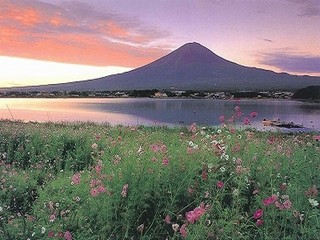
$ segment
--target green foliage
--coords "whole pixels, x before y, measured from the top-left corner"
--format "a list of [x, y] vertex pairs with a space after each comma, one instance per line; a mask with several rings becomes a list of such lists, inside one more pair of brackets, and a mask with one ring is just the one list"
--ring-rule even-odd
[[[230, 239], [316, 239], [320, 230], [318, 192], [320, 183], [319, 170], [319, 144], [309, 134], [289, 135], [273, 132], [259, 132], [252, 129], [234, 129], [227, 127], [213, 128], [192, 126], [191, 128], [135, 127], [100, 125], [89, 123], [29, 123], [0, 121], [0, 239], [62, 239], [71, 233], [73, 239], [185, 239]], [[271, 196], [275, 197], [274, 201], [265, 203]], [[262, 210], [263, 214], [257, 217], [255, 212]]]

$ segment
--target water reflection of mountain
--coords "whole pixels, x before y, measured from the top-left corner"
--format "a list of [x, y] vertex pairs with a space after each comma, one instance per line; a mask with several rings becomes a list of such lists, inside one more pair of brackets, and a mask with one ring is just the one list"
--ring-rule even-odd
[[320, 103], [314, 103], [303, 102], [297, 106], [307, 112], [318, 112], [320, 116]]
[[247, 116], [254, 111], [258, 112], [257, 118], [251, 118], [251, 123], [255, 126], [260, 125], [263, 118], [272, 119], [279, 119], [283, 121], [292, 121], [298, 124], [302, 124], [307, 127], [315, 127], [320, 129], [320, 118], [315, 117], [315, 115], [320, 115], [319, 108], [313, 104], [302, 104], [299, 102], [283, 100], [278, 101], [272, 100], [242, 100], [238, 101], [234, 100], [193, 99], [114, 99], [110, 100], [102, 100], [95, 102], [85, 103], [85, 107], [97, 111], [116, 113], [127, 114], [152, 121], [168, 124], [177, 124], [182, 123], [187, 125], [195, 122], [200, 125], [219, 125], [219, 115], [231, 116], [234, 112], [234, 108], [238, 105], [243, 113], [243, 117]]

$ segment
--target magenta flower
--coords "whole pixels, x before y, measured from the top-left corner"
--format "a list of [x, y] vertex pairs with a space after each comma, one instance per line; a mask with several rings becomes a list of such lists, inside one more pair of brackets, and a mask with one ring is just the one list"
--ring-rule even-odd
[[218, 181], [216, 185], [218, 186], [216, 187], [220, 189], [224, 187], [224, 183], [222, 181]]
[[246, 117], [243, 119], [243, 124], [246, 125], [250, 125], [250, 119]]
[[258, 114], [258, 113], [254, 111], [250, 113], [250, 117], [253, 118], [255, 118]]
[[272, 196], [267, 198], [263, 200], [263, 204], [266, 206], [270, 205], [274, 203], [275, 203], [275, 202], [277, 199], [277, 195], [273, 194]]
[[202, 204], [198, 207], [197, 207], [193, 210], [186, 213], [186, 218], [189, 223], [194, 224], [194, 222], [198, 220], [205, 212], [206, 211], [204, 205], [205, 204]]
[[162, 162], [162, 165], [166, 166], [169, 165], [169, 161], [168, 158], [164, 158]]
[[189, 223], [194, 224], [195, 220], [196, 220], [196, 216], [194, 212], [195, 211], [190, 211], [186, 213], [186, 218]]
[[263, 215], [263, 210], [261, 209], [257, 209], [253, 215], [253, 218], [257, 220], [258, 219], [262, 217]]
[[201, 208], [202, 207], [198, 207], [194, 209], [195, 220], [197, 220], [205, 213], [205, 209]]

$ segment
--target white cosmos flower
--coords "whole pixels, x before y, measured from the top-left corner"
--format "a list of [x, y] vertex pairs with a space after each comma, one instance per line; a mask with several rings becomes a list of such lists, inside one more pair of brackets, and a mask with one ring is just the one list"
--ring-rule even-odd
[[172, 228], [176, 233], [179, 229], [179, 224], [175, 223], [173, 225], [172, 223]]
[[310, 204], [312, 205], [310, 206], [317, 207], [319, 204], [320, 203], [316, 200], [312, 198], [310, 198], [308, 199]]

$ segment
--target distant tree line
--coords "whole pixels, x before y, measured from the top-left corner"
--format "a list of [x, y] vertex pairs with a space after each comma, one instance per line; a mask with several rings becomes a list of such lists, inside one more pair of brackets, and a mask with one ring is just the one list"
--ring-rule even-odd
[[297, 90], [294, 94], [292, 98], [295, 99], [311, 99], [313, 100], [320, 99], [320, 86], [311, 86]]

